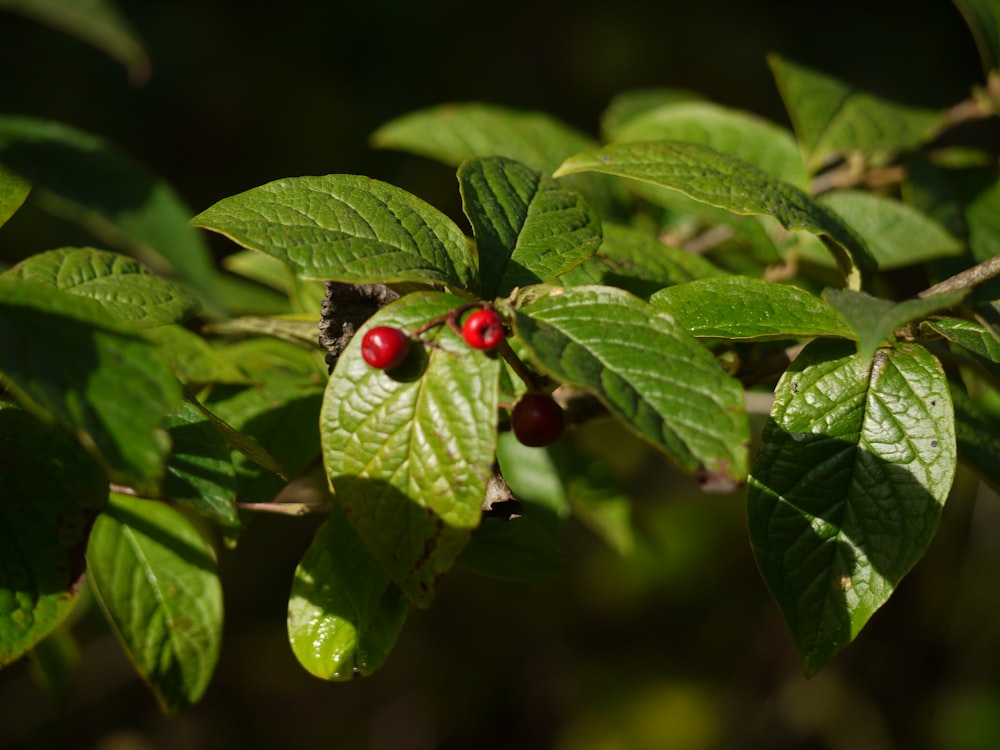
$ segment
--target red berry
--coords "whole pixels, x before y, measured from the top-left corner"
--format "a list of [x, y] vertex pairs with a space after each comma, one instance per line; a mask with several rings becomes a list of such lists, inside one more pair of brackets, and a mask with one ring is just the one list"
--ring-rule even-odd
[[465, 320], [462, 327], [462, 334], [468, 345], [476, 349], [487, 350], [495, 348], [500, 342], [504, 336], [504, 328], [500, 316], [491, 308], [475, 310]]
[[410, 341], [406, 334], [398, 329], [386, 326], [379, 326], [371, 329], [363, 336], [361, 348], [363, 358], [371, 367], [384, 370], [393, 368], [401, 364], [406, 357], [409, 350]]
[[515, 436], [522, 444], [531, 447], [541, 447], [551, 444], [561, 437], [565, 428], [564, 414], [560, 406], [549, 395], [538, 393], [527, 393], [514, 406], [511, 418], [511, 426]]

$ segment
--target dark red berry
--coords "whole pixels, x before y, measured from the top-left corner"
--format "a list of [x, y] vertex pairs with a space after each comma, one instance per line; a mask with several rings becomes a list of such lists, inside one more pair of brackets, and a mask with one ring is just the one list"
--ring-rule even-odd
[[378, 369], [391, 369], [401, 364], [406, 357], [409, 350], [410, 341], [406, 334], [398, 329], [386, 326], [379, 326], [371, 329], [363, 336], [361, 348], [363, 358], [372, 367]]
[[468, 345], [476, 349], [487, 350], [495, 348], [504, 337], [504, 328], [500, 316], [491, 308], [477, 310], [468, 315], [462, 326], [462, 334]]
[[563, 410], [549, 395], [537, 393], [527, 393], [514, 406], [511, 418], [511, 426], [517, 440], [528, 447], [541, 447], [553, 443], [562, 436], [565, 426]]

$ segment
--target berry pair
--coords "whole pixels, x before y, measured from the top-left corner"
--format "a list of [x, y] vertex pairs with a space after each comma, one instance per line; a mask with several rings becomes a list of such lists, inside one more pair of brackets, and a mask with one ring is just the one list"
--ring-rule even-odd
[[[399, 366], [405, 360], [409, 351], [410, 339], [402, 330], [386, 326], [379, 326], [369, 330], [362, 339], [362, 356], [369, 365], [377, 369], [389, 370]], [[449, 323], [459, 332], [470, 347], [481, 350], [490, 350], [496, 347], [504, 337], [504, 327], [499, 315], [490, 306], [475, 311], [468, 315], [460, 330], [454, 320], [454, 315], [445, 316]]]

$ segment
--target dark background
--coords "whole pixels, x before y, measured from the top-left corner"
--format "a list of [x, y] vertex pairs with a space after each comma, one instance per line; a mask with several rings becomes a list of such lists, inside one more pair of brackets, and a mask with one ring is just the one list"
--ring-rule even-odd
[[[178, 717], [163, 719], [93, 606], [81, 605], [77, 621], [78, 667], [54, 695], [42, 688], [26, 660], [0, 673], [0, 748], [98, 748], [102, 750], [313, 747], [381, 750], [557, 748], [563, 750], [694, 748], [993, 750], [1000, 737], [1000, 608], [996, 605], [998, 501], [962, 475], [931, 551], [851, 648], [818, 676], [805, 682], [786, 631], [753, 565], [740, 496], [702, 496], [654, 460], [636, 475], [637, 516], [644, 543], [635, 558], [621, 562], [584, 529], [571, 525], [564, 540], [570, 570], [552, 585], [536, 587], [493, 582], [458, 571], [446, 579], [434, 608], [413, 614], [384, 670], [364, 681], [329, 685], [310, 676], [295, 663], [283, 633], [289, 580], [315, 526], [314, 520], [262, 519], [220, 563], [226, 592], [227, 627], [219, 669], [203, 703]], [[52, 118], [105, 137], [171, 183], [195, 213], [222, 198], [279, 177], [337, 172], [363, 173], [400, 185], [444, 208], [454, 208], [457, 192], [453, 170], [407, 155], [371, 150], [366, 137], [381, 123], [413, 109], [442, 102], [477, 100], [544, 110], [596, 136], [599, 116], [613, 94], [634, 87], [675, 86], [786, 122], [764, 55], [773, 51], [905, 103], [943, 108], [963, 99], [982, 74], [972, 39], [958, 11], [948, 2], [613, 2], [410, 3], [367, 0], [326, 3], [287, 0], [274, 4], [188, 0], [158, 3], [120, 0], [119, 7], [145, 43], [154, 69], [146, 86], [131, 88], [120, 65], [73, 38], [7, 12], [0, 15], [0, 112]], [[3, 257], [22, 256], [54, 246], [56, 230], [19, 225], [0, 236]]]

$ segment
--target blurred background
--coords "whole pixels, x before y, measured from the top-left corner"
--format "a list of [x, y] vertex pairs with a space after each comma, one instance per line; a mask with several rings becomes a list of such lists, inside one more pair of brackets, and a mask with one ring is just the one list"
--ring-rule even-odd
[[[87, 748], [106, 750], [267, 748], [652, 750], [662, 748], [993, 750], [1000, 745], [1000, 503], [962, 473], [928, 554], [850, 648], [816, 677], [805, 681], [787, 631], [756, 571], [747, 540], [742, 495], [704, 496], [654, 456], [638, 453], [626, 476], [636, 496], [637, 550], [624, 560], [581, 526], [571, 523], [564, 535], [567, 571], [554, 581], [532, 586], [492, 581], [458, 570], [447, 577], [432, 609], [413, 613], [384, 669], [368, 679], [330, 685], [308, 675], [295, 661], [285, 637], [287, 597], [293, 571], [317, 524], [316, 519], [260, 518], [233, 551], [220, 552], [227, 620], [220, 665], [202, 704], [178, 716], [164, 719], [93, 606], [82, 601], [69, 636], [52, 642], [76, 667], [46, 686], [28, 659], [0, 672], [0, 749]], [[130, 81], [122, 66], [81, 41], [10, 12], [0, 12], [0, 112], [51, 118], [106, 138], [172, 184], [195, 213], [224, 197], [281, 177], [339, 172], [365, 174], [402, 186], [457, 216], [455, 171], [417, 157], [373, 150], [366, 139], [379, 124], [411, 110], [441, 102], [478, 100], [547, 112], [595, 136], [600, 115], [612, 96], [626, 89], [663, 86], [692, 89], [713, 100], [786, 122], [764, 55], [773, 51], [905, 104], [944, 108], [961, 100], [983, 78], [972, 37], [951, 2], [841, 0], [837, 3], [579, 1], [567, 4], [514, 0], [501, 4], [367, 0], [257, 4], [225, 0], [118, 0], [118, 8], [143, 42], [153, 66], [148, 81]], [[0, 258], [13, 259], [56, 246], [93, 241], [28, 209], [0, 231]]]

